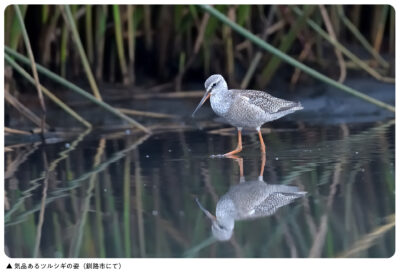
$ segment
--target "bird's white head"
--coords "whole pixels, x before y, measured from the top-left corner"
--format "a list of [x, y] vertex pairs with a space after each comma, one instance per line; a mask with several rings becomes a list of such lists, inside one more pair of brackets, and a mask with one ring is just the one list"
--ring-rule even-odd
[[222, 89], [228, 89], [227, 84], [225, 80], [222, 75], [218, 74], [214, 74], [209, 77], [208, 78], [205, 82], [205, 88], [207, 93], [213, 93], [213, 91], [216, 91]]
[[226, 218], [221, 218], [221, 220], [219, 220], [212, 214], [201, 205], [198, 199], [199, 198], [196, 198], [196, 202], [200, 208], [211, 221], [212, 222], [211, 231], [212, 229], [212, 234], [217, 240], [221, 241], [225, 241], [229, 240], [232, 236], [233, 234], [234, 224], [234, 220], [235, 219], [230, 216], [223, 216]]
[[227, 84], [225, 80], [222, 75], [218, 74], [214, 74], [207, 78], [205, 82], [205, 87], [206, 91], [203, 97], [198, 105], [192, 115], [194, 118], [194, 115], [197, 111], [205, 102], [211, 95], [220, 90], [226, 90], [228, 89]]

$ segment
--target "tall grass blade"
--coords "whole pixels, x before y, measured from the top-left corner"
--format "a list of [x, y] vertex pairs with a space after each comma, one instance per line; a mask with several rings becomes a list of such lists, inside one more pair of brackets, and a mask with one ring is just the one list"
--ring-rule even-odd
[[396, 53], [395, 52], [395, 11], [393, 7], [391, 7], [390, 14], [390, 19], [389, 40], [389, 52], [392, 54]]
[[[327, 10], [324, 5], [319, 5], [320, 12], [327, 30], [330, 37], [333, 41], [337, 41], [336, 34], [336, 32], [339, 32], [338, 27], [334, 28], [334, 24], [332, 20], [336, 16], [329, 16]], [[336, 48], [334, 50], [338, 60], [340, 71], [340, 75], [338, 81], [338, 82], [343, 83], [346, 77], [347, 72], [346, 67], [342, 53]], [[332, 11], [336, 11], [331, 9], [331, 13], [332, 15]]]
[[[10, 5], [6, 10], [7, 12], [9, 9], [9, 14], [11, 14], [12, 22], [10, 28], [9, 46], [13, 49], [17, 49], [21, 36], [21, 27], [20, 25], [18, 16], [13, 16], [14, 14], [12, 13], [13, 9], [12, 10]], [[26, 5], [23, 5], [19, 6], [21, 13], [21, 14], [24, 19], [27, 10], [27, 6]]]
[[86, 5], [85, 8], [86, 12], [85, 21], [85, 26], [86, 34], [85, 32], [86, 38], [86, 50], [88, 54], [88, 58], [91, 64], [93, 64], [94, 59], [93, 44], [93, 27], [92, 23], [93, 21], [92, 10], [93, 6], [91, 5]]
[[66, 20], [69, 27], [71, 31], [77, 48], [81, 59], [80, 59], [83, 65], [90, 85], [94, 95], [95, 95], [96, 99], [101, 100], [102, 100], [102, 98], [91, 70], [86, 54], [82, 45], [76, 25], [69, 6], [67, 5], [63, 6], [66, 16]]
[[68, 28], [65, 26], [62, 27], [61, 36], [60, 56], [60, 71], [61, 77], [66, 78], [66, 65], [68, 53]]
[[125, 157], [123, 169], [124, 174], [123, 181], [124, 181], [123, 186], [124, 190], [123, 201], [123, 211], [124, 241], [125, 257], [130, 259], [131, 255], [131, 243], [130, 232], [131, 234], [130, 222], [131, 210], [130, 212], [131, 205], [131, 201], [130, 197], [131, 197], [130, 191], [131, 183], [131, 155], [129, 154]]
[[41, 21], [44, 26], [48, 20], [49, 16], [49, 12], [50, 6], [48, 5], [43, 5], [42, 7], [42, 11], [41, 13], [42, 17]]
[[134, 83], [135, 79], [135, 58], [136, 36], [136, 30], [134, 22], [134, 17], [135, 7], [131, 5], [128, 5], [127, 10], [127, 22], [128, 28], [127, 26], [128, 36], [128, 48], [129, 64], [128, 71], [129, 75], [129, 79], [131, 83]]
[[126, 85], [130, 83], [129, 79], [124, 50], [122, 34], [122, 30], [121, 17], [120, 12], [119, 5], [113, 5], [113, 10], [115, 35], [117, 48], [118, 57], [123, 80], [123, 83]]
[[376, 27], [375, 38], [374, 43], [374, 47], [375, 51], [379, 52], [380, 50], [383, 38], [388, 13], [389, 9], [389, 5], [384, 5], [382, 8], [378, 18], [378, 23]]
[[96, 43], [96, 69], [95, 71], [97, 80], [98, 79], [102, 79], [103, 67], [104, 54], [105, 40], [106, 27], [107, 15], [107, 6], [102, 5], [104, 6], [99, 6], [96, 10], [96, 39], [95, 37]]
[[14, 8], [18, 19], [20, 24], [22, 34], [28, 54], [29, 58], [31, 62], [31, 67], [33, 74], [40, 104], [41, 106], [42, 111], [41, 124], [41, 128], [42, 134], [44, 131], [45, 118], [46, 108], [42, 92], [40, 86], [40, 84], [35, 61], [32, 50], [28, 35], [25, 26], [24, 20], [20, 9], [18, 5], [14, 5]]
[[251, 11], [251, 5], [239, 5], [237, 9], [237, 23], [242, 26], [244, 26], [246, 22], [250, 19]]
[[[40, 36], [41, 43], [40, 50], [41, 48], [40, 58], [40, 62], [43, 64], [48, 66], [53, 60], [54, 53], [51, 49], [52, 42], [54, 42], [54, 40], [55, 36], [58, 31], [57, 26], [61, 13], [60, 9], [56, 6], [52, 6], [54, 10], [51, 15], [50, 19], [48, 21], [43, 27], [43, 32], [42, 30], [43, 36], [41, 33]], [[58, 53], [57, 51], [56, 54]]]

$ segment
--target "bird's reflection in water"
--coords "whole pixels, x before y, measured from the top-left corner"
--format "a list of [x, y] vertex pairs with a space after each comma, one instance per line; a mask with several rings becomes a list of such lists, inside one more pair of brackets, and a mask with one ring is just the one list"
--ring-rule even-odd
[[240, 183], [231, 187], [228, 192], [221, 197], [217, 203], [216, 208], [216, 216], [212, 214], [201, 205], [196, 197], [196, 201], [200, 208], [212, 222], [212, 233], [215, 238], [220, 241], [227, 241], [232, 237], [235, 221], [252, 219], [264, 217], [272, 215], [281, 207], [289, 204], [296, 199], [305, 195], [306, 193], [295, 186], [272, 184], [268, 184], [263, 181], [263, 175], [265, 163], [265, 155], [262, 157], [260, 174], [257, 180], [246, 181], [243, 175], [243, 159], [236, 156], [229, 157], [238, 162], [240, 171]]

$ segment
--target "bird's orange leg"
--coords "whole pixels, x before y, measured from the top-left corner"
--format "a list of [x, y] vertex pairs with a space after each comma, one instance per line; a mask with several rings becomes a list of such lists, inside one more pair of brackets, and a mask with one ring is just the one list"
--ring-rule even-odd
[[243, 167], [243, 158], [237, 155], [228, 155], [224, 157], [232, 159], [236, 161], [239, 167], [239, 170], [241, 181], [244, 175], [243, 170], [244, 170]]
[[266, 153], [266, 149], [263, 139], [260, 129], [259, 127], [258, 129], [257, 129], [260, 141], [261, 146], [261, 150], [264, 155]]
[[230, 152], [223, 154], [224, 157], [233, 155], [242, 151], [242, 140], [241, 129], [238, 129], [238, 143], [236, 149]]
[[261, 165], [259, 177], [259, 180], [262, 181], [263, 179], [264, 170], [266, 162], [266, 156], [264, 152], [261, 157]]

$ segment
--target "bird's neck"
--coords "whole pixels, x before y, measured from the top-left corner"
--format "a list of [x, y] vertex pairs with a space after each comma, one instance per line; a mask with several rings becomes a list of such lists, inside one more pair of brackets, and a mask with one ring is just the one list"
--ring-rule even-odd
[[224, 116], [228, 111], [231, 105], [232, 101], [232, 96], [231, 92], [227, 89], [221, 89], [217, 91], [216, 91], [212, 94], [210, 99], [212, 108], [217, 115]]
[[234, 221], [237, 214], [236, 208], [234, 202], [230, 199], [224, 196], [222, 196], [220, 200], [218, 202], [216, 208], [216, 217], [219, 223], [223, 225], [225, 227], [231, 229], [233, 229], [234, 225]]

